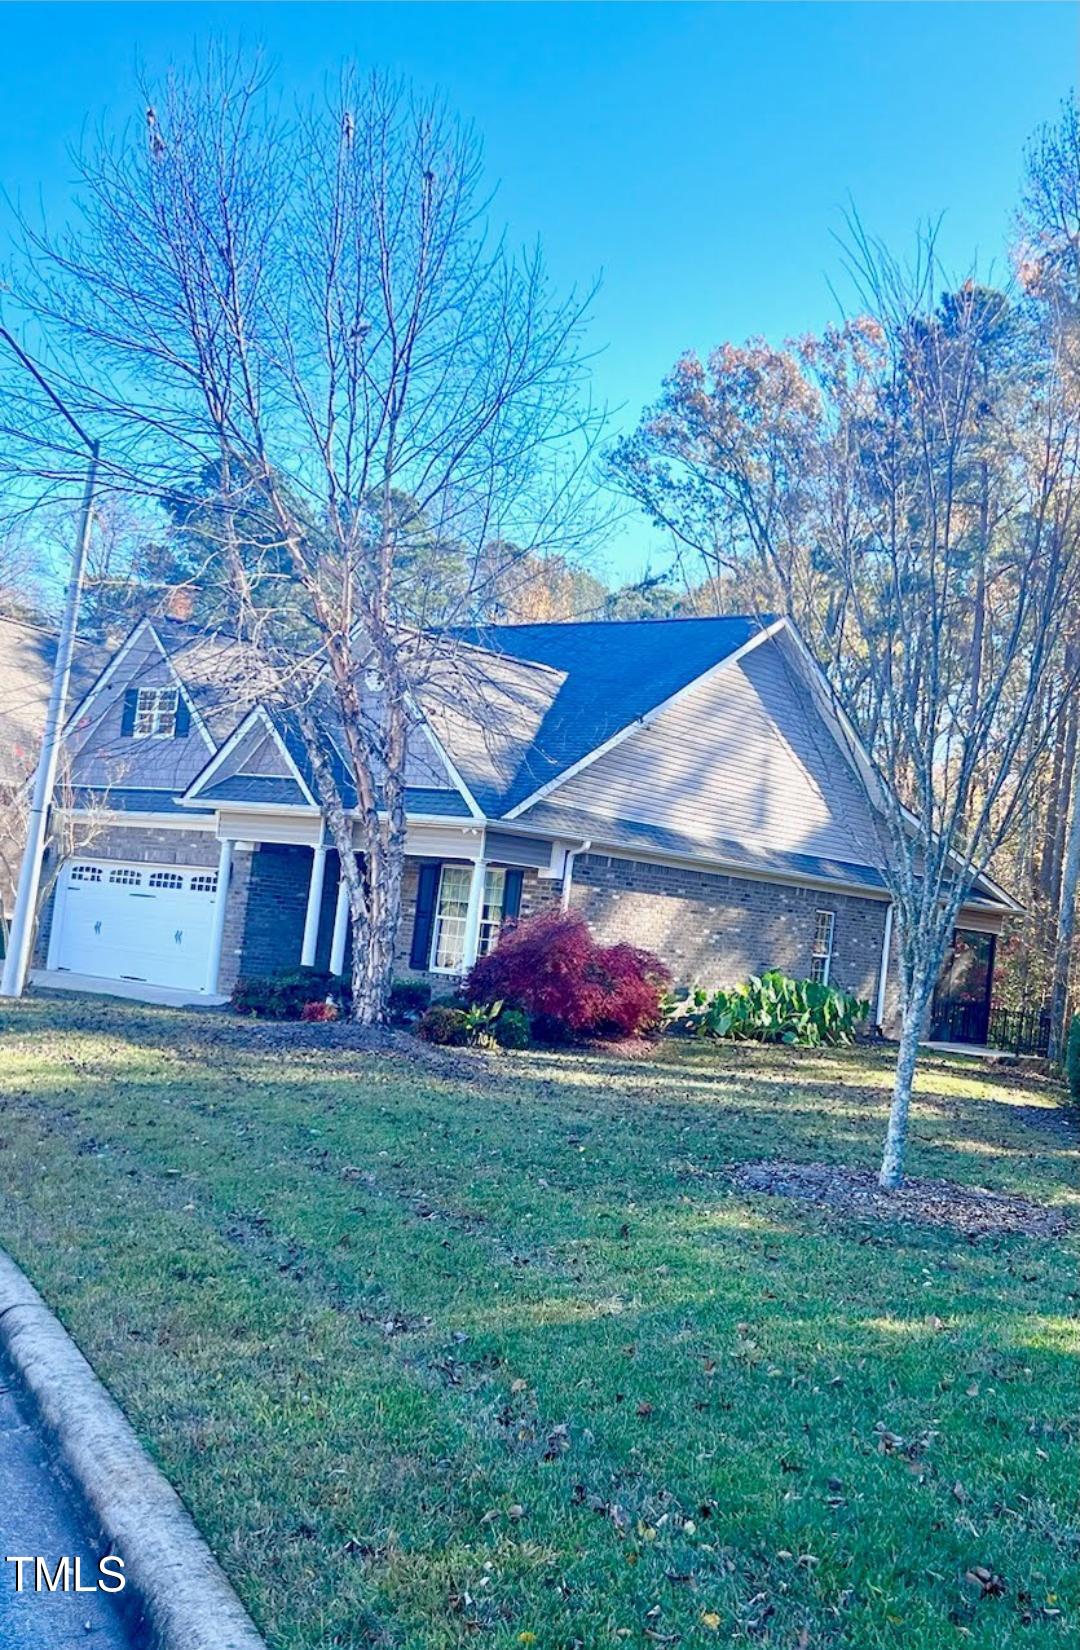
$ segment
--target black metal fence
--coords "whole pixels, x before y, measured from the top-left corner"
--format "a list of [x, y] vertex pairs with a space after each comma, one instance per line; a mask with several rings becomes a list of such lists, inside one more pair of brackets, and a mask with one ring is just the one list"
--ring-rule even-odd
[[1049, 1049], [1051, 1018], [1049, 1011], [1044, 1009], [1013, 1009], [994, 1008], [989, 1011], [983, 1003], [953, 1003], [932, 1017], [931, 1036], [937, 1041], [985, 1046], [1016, 1054], [1046, 1056]]
[[1046, 1056], [1049, 1052], [1052, 1018], [1047, 1009], [1026, 1009], [1012, 1010], [999, 1008], [991, 1011], [987, 1037], [988, 1046], [1017, 1054]]

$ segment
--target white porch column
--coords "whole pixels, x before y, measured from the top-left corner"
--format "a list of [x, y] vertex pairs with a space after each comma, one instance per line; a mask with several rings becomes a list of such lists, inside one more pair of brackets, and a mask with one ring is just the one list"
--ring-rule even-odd
[[207, 961], [207, 969], [203, 988], [208, 994], [217, 992], [223, 945], [227, 904], [234, 846], [233, 839], [224, 838], [220, 841], [217, 880]]
[[477, 959], [482, 911], [486, 864], [484, 858], [478, 858], [473, 865], [469, 891], [463, 948], [462, 973], [467, 973]]
[[344, 877], [339, 877], [330, 955], [330, 973], [337, 975], [342, 974], [344, 968], [349, 909], [348, 887]]
[[301, 953], [301, 966], [312, 967], [315, 963], [325, 870], [326, 848], [321, 842], [313, 848], [313, 859], [310, 876]]

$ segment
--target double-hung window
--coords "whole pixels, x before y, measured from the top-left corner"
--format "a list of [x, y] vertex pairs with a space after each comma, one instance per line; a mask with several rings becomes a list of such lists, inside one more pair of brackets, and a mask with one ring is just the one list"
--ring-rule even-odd
[[174, 688], [139, 688], [136, 698], [133, 732], [135, 738], [173, 737], [176, 731], [178, 704], [178, 690]]
[[[457, 973], [461, 971], [465, 962], [465, 943], [472, 869], [468, 866], [445, 864], [441, 871], [434, 920], [431, 966], [435, 972]], [[486, 955], [495, 945], [502, 925], [505, 897], [506, 871], [500, 867], [488, 867], [485, 874], [478, 938], [478, 956]]]
[[830, 910], [818, 910], [815, 915], [815, 929], [811, 960], [810, 979], [822, 984], [828, 984], [834, 943], [835, 913]]

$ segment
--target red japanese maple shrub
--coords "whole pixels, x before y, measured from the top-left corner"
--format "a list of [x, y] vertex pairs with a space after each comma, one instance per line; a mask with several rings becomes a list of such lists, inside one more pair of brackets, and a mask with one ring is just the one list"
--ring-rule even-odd
[[651, 953], [625, 943], [607, 947], [597, 944], [581, 914], [556, 912], [534, 917], [504, 931], [494, 951], [476, 963], [467, 980], [467, 996], [476, 1003], [500, 1001], [528, 1013], [536, 1035], [556, 1042], [588, 1037], [633, 1037], [653, 1029], [659, 1023], [661, 993], [671, 977], [665, 965]]

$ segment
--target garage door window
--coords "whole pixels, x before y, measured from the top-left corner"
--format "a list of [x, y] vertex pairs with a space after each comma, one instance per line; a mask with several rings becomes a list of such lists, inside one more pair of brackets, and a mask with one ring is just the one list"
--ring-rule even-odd
[[189, 890], [194, 893], [215, 893], [217, 888], [217, 873], [205, 873], [191, 876], [189, 884]]
[[110, 872], [109, 879], [110, 883], [137, 886], [141, 885], [142, 877], [141, 872], [131, 867], [119, 867]]
[[179, 873], [171, 872], [156, 872], [151, 874], [148, 880], [148, 886], [153, 889], [182, 889], [184, 879]]
[[100, 883], [102, 879], [102, 867], [95, 865], [77, 864], [72, 868], [71, 877], [71, 882], [81, 882]]

